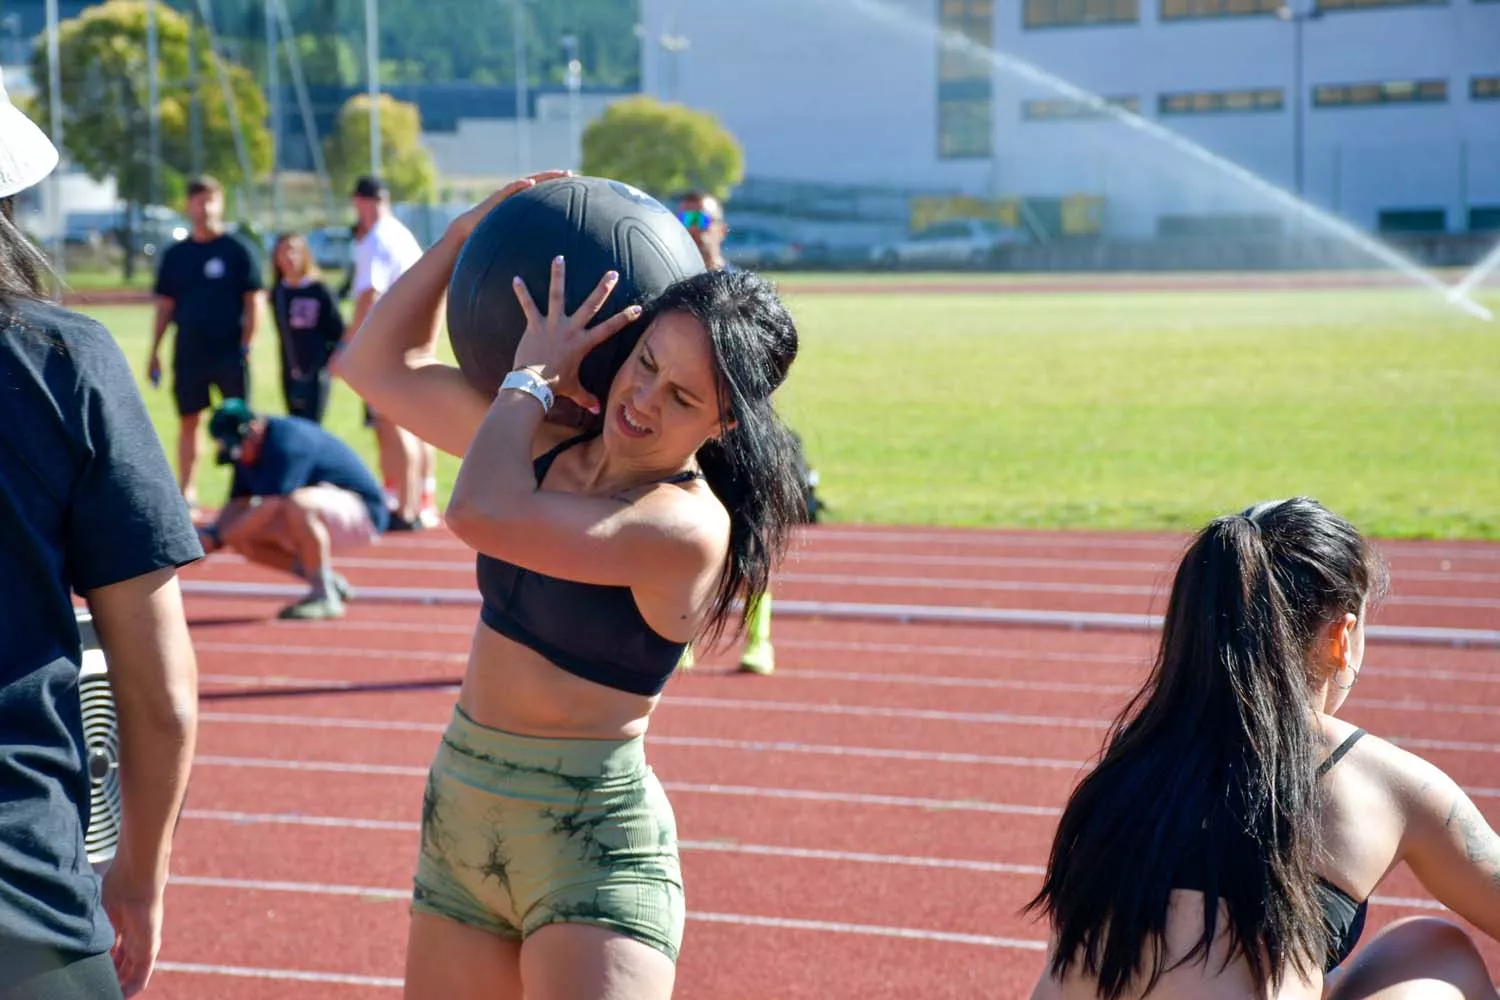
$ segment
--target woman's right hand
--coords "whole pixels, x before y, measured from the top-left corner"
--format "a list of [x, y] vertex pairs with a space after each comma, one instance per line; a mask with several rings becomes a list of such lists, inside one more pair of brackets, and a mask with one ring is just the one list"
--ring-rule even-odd
[[549, 170], [526, 177], [511, 183], [492, 194], [481, 203], [458, 216], [448, 227], [448, 234], [461, 244], [467, 240], [482, 219], [499, 204], [511, 196], [535, 185], [550, 180], [571, 176], [572, 172], [568, 170]]

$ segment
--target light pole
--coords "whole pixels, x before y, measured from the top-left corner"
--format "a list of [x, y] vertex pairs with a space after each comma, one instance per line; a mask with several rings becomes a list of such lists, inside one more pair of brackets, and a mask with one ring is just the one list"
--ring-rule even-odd
[[369, 103], [370, 153], [370, 169], [373, 176], [381, 176], [381, 143], [379, 104], [380, 88], [379, 64], [378, 21], [377, 0], [365, 0], [366, 57], [367, 61], [367, 90]]
[[1293, 78], [1292, 101], [1294, 139], [1294, 186], [1296, 195], [1300, 198], [1304, 195], [1304, 110], [1305, 99], [1303, 79], [1304, 75], [1304, 57], [1303, 28], [1306, 22], [1321, 18], [1322, 12], [1316, 0], [1312, 4], [1306, 11], [1296, 11], [1288, 4], [1283, 4], [1277, 11], [1278, 18], [1291, 23], [1293, 28]]
[[525, 177], [530, 161], [528, 113], [529, 109], [527, 50], [525, 31], [525, 14], [523, 5], [527, 0], [511, 0], [513, 28], [513, 44], [515, 68], [516, 157], [517, 177]]
[[582, 68], [578, 53], [578, 40], [576, 35], [563, 36], [562, 43], [568, 57], [566, 72], [566, 84], [568, 92], [568, 108], [569, 130], [571, 148], [570, 154], [575, 166], [581, 167], [581, 145], [579, 133], [579, 122], [580, 118], [579, 97], [581, 88]]
[[671, 81], [670, 94], [665, 93], [667, 87], [663, 86], [664, 96], [668, 96], [674, 101], [677, 97], [680, 69], [680, 55], [690, 48], [690, 40], [685, 36], [674, 34], [669, 30], [660, 36], [659, 45], [666, 55], [664, 62], [671, 67], [670, 77]]

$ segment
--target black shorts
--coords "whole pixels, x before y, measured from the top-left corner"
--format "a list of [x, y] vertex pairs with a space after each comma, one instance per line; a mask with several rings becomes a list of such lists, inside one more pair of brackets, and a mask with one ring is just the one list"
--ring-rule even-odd
[[106, 952], [90, 956], [81, 956], [59, 953], [25, 956], [23, 960], [10, 963], [5, 971], [0, 973], [0, 1000], [124, 1000], [111, 954]]
[[242, 358], [216, 367], [178, 369], [174, 373], [173, 389], [179, 415], [186, 416], [199, 413], [213, 405], [210, 389], [217, 389], [220, 399], [238, 398], [249, 401], [249, 377], [248, 362]]

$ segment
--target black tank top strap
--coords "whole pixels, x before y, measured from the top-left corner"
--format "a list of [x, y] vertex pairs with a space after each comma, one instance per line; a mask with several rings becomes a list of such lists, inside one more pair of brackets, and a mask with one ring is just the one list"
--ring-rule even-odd
[[1362, 729], [1356, 729], [1350, 736], [1346, 738], [1318, 768], [1317, 775], [1321, 777], [1330, 771], [1348, 752], [1359, 739], [1366, 735], [1366, 731]]
[[598, 435], [598, 431], [588, 431], [565, 440], [534, 460], [533, 464], [535, 476], [538, 486], [542, 483], [556, 458], [565, 451]]

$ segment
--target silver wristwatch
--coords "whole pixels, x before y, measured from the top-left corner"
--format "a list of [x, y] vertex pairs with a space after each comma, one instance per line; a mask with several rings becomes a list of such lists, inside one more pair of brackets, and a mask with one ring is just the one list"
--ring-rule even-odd
[[501, 383], [500, 390], [515, 389], [529, 394], [541, 404], [544, 414], [550, 412], [555, 398], [551, 387], [532, 370], [523, 368], [511, 371]]

